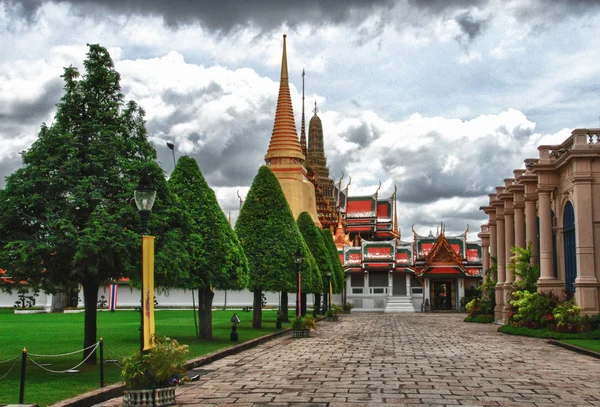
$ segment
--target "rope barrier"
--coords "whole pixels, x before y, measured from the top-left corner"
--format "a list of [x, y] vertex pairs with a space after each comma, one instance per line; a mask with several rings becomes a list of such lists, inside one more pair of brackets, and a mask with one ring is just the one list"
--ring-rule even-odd
[[83, 352], [94, 347], [97, 347], [99, 342], [96, 342], [96, 343], [89, 346], [85, 348], [71, 352], [62, 354], [47, 355], [39, 354], [28, 353], [28, 356], [41, 357], [59, 357], [68, 356], [82, 352]]
[[[82, 362], [71, 368], [60, 371], [49, 369], [41, 365], [30, 357], [31, 355], [27, 354], [30, 361], [35, 365], [43, 370], [44, 370], [51, 373], [66, 373], [71, 370], [75, 370], [76, 369], [85, 363], [94, 353], [99, 344], [99, 342], [95, 344], [95, 347]], [[89, 346], [88, 348], [85, 349], [89, 349]]]
[[2, 361], [0, 361], [0, 364], [2, 364], [10, 362], [17, 359], [21, 357], [21, 355], [18, 355], [13, 358]]
[[116, 358], [112, 356], [115, 356], [119, 359], [123, 359], [125, 356], [119, 354], [113, 351], [106, 346], [106, 344], [104, 344], [104, 348], [107, 352], [111, 358], [111, 359], [115, 359]]
[[12, 370], [16, 364], [16, 361], [5, 374], [1, 377], [0, 376], [0, 380], [4, 379]]

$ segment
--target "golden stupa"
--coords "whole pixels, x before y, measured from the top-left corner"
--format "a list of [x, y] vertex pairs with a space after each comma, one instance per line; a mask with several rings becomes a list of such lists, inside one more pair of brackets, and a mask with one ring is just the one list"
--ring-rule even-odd
[[304, 166], [305, 157], [299, 143], [295, 123], [289, 88], [286, 47], [286, 35], [283, 35], [283, 51], [280, 86], [275, 118], [273, 130], [268, 150], [264, 160], [278, 179], [293, 214], [296, 219], [302, 211], [308, 212], [317, 226], [321, 229], [321, 224], [318, 219], [314, 185], [307, 179], [307, 172]]

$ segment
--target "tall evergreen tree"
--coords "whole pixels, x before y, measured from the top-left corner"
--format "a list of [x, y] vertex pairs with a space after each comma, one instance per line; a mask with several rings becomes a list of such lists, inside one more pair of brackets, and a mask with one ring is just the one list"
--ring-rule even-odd
[[315, 307], [317, 307], [317, 301], [324, 289], [326, 290], [327, 273], [332, 274], [333, 271], [329, 254], [320, 231], [316, 226], [312, 218], [308, 212], [301, 212], [297, 220], [297, 223], [300, 231], [312, 254], [315, 259], [317, 266], [317, 271], [313, 280], [312, 287], [304, 292], [311, 292], [317, 295], [315, 299]]
[[[82, 78], [75, 67], [64, 68], [65, 92], [58, 105], [55, 119], [51, 126], [42, 125], [37, 140], [23, 155], [23, 167], [7, 177], [5, 190], [1, 195], [0, 207], [4, 213], [0, 219], [3, 238], [0, 244], [0, 267], [6, 269], [14, 281], [27, 280], [33, 287], [54, 291], [79, 283], [83, 286], [85, 308], [84, 349], [97, 342], [96, 327], [97, 292], [100, 284], [123, 277], [141, 279], [141, 239], [139, 233], [139, 218], [133, 199], [133, 192], [142, 175], [149, 176], [157, 190], [157, 197], [149, 227], [150, 232], [157, 236], [156, 272], [158, 281], [167, 274], [165, 264], [168, 260], [169, 277], [175, 279], [181, 276], [187, 257], [179, 242], [185, 231], [178, 227], [185, 225], [175, 200], [168, 190], [163, 172], [156, 162], [156, 152], [147, 139], [144, 123], [144, 111], [133, 102], [124, 103], [119, 84], [120, 77], [106, 49], [98, 45], [90, 45], [85, 62], [85, 74]], [[168, 248], [168, 256], [161, 251], [163, 247]], [[95, 353], [88, 360], [95, 363]], [[83, 355], [89, 356], [90, 348]]]
[[295, 254], [298, 249], [304, 258], [301, 267], [303, 288], [312, 289], [312, 274], [316, 266], [315, 261], [299, 230], [282, 190], [278, 180], [268, 167], [262, 166], [255, 177], [242, 208], [235, 226], [235, 230], [241, 243], [247, 258], [250, 272], [249, 277], [249, 288], [254, 292], [253, 313], [253, 328], [260, 328], [262, 319], [261, 300], [263, 291], [280, 292], [278, 291], [295, 292], [297, 283], [296, 272]]
[[345, 274], [342, 263], [341, 263], [337, 248], [334, 241], [332, 232], [328, 228], [321, 231], [323, 235], [323, 240], [328, 251], [330, 257], [333, 270], [332, 278], [333, 292], [338, 294], [342, 293], [345, 282]]
[[248, 264], [243, 250], [237, 237], [219, 205], [214, 192], [206, 182], [195, 159], [183, 155], [179, 160], [168, 182], [170, 190], [178, 196], [190, 215], [190, 234], [203, 237], [188, 241], [188, 250], [192, 263], [188, 280], [184, 282], [186, 287], [193, 287], [198, 289], [198, 295], [200, 330], [200, 338], [205, 339], [212, 339], [212, 303], [214, 295], [212, 288], [228, 290], [239, 290], [246, 287], [248, 280]]

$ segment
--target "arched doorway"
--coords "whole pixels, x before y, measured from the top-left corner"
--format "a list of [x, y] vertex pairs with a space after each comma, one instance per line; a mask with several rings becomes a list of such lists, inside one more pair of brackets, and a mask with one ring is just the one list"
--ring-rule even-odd
[[571, 292], [575, 291], [574, 283], [577, 276], [576, 246], [574, 210], [571, 202], [567, 202], [564, 209], [563, 218], [563, 235], [564, 247], [565, 269], [565, 277], [566, 291]]

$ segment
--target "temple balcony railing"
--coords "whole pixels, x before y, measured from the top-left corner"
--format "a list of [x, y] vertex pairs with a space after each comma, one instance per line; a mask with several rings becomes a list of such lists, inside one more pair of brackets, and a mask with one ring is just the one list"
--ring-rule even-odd
[[572, 131], [571, 136], [562, 143], [558, 145], [542, 145], [538, 147], [540, 157], [539, 164], [545, 164], [552, 163], [558, 160], [569, 151], [574, 150], [587, 150], [591, 148], [596, 149], [600, 149], [600, 128], [594, 128], [590, 129], [576, 129]]

